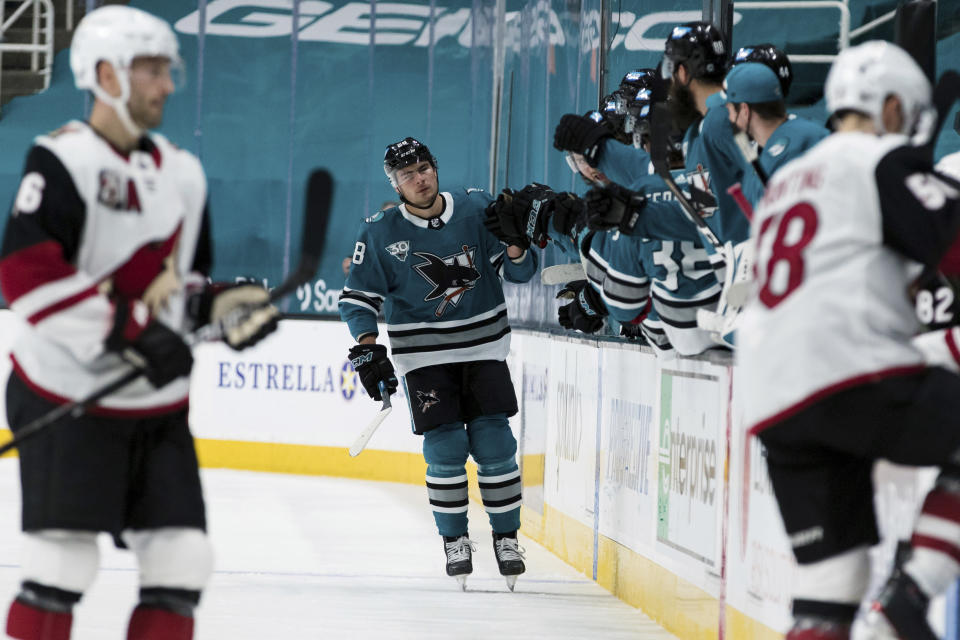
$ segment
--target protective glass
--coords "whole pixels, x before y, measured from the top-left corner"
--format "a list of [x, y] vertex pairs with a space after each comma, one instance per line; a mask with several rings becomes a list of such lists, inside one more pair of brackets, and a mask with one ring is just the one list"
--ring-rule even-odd
[[395, 179], [398, 186], [402, 185], [412, 180], [419, 175], [428, 176], [435, 173], [435, 170], [432, 164], [428, 163], [422, 163], [418, 166], [411, 166], [400, 169], [395, 174]]

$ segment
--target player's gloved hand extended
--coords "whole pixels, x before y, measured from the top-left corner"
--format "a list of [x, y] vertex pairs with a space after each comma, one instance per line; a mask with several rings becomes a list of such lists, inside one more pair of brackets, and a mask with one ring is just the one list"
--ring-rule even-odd
[[213, 294], [210, 304], [210, 323], [222, 323], [223, 331], [223, 340], [232, 348], [239, 351], [255, 344], [277, 329], [280, 314], [278, 309], [269, 302], [269, 293], [263, 287], [253, 284], [241, 284], [223, 289]]
[[611, 184], [605, 187], [591, 189], [584, 197], [587, 209], [587, 226], [591, 229], [602, 231], [617, 229], [629, 236], [639, 220], [640, 214], [646, 204], [646, 196], [640, 192], [635, 192], [615, 184]]
[[591, 166], [596, 167], [598, 158], [600, 144], [604, 139], [612, 137], [612, 133], [608, 128], [589, 117], [573, 114], [565, 114], [560, 120], [555, 130], [554, 147], [562, 151], [570, 151], [582, 154]]
[[543, 249], [549, 240], [548, 231], [549, 218], [552, 212], [552, 202], [556, 195], [548, 186], [532, 182], [519, 191], [504, 189], [495, 202], [487, 208], [484, 224], [497, 238], [509, 245], [515, 245], [527, 250], [532, 243]]
[[600, 330], [608, 313], [598, 293], [584, 279], [568, 283], [557, 295], [557, 299], [571, 299], [570, 303], [558, 308], [558, 321], [563, 328], [575, 330], [590, 334], [594, 333]]
[[587, 225], [587, 211], [585, 202], [573, 193], [564, 192], [557, 195], [553, 201], [553, 213], [551, 219], [553, 229], [559, 234], [573, 238]]
[[388, 394], [393, 394], [398, 389], [398, 381], [393, 364], [388, 358], [386, 346], [377, 344], [357, 344], [350, 349], [348, 357], [359, 376], [362, 384], [369, 396], [377, 401], [383, 400], [379, 387], [379, 382], [384, 382]]
[[105, 343], [107, 349], [118, 353], [126, 360], [143, 371], [149, 382], [156, 388], [160, 388], [179, 377], [189, 375], [193, 362], [191, 349], [184, 341], [180, 335], [167, 326], [155, 320], [150, 319], [147, 306], [139, 301], [132, 302], [117, 299], [115, 307], [114, 325]]

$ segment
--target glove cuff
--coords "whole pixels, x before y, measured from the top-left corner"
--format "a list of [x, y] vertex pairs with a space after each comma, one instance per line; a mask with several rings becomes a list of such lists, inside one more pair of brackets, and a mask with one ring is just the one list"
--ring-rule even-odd
[[129, 300], [117, 298], [114, 302], [114, 319], [112, 328], [105, 341], [105, 347], [111, 351], [121, 352], [136, 341], [152, 321], [147, 306], [139, 299]]

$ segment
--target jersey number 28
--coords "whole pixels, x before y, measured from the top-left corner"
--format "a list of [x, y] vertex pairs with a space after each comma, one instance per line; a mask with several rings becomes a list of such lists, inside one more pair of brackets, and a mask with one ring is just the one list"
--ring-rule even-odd
[[819, 224], [817, 212], [809, 203], [803, 202], [793, 206], [782, 215], [769, 218], [761, 224], [760, 235], [761, 243], [765, 243], [765, 239], [768, 233], [775, 233], [766, 264], [758, 264], [757, 275], [762, 284], [758, 298], [767, 308], [773, 308], [782, 302], [803, 282], [805, 271], [803, 251], [813, 239]]

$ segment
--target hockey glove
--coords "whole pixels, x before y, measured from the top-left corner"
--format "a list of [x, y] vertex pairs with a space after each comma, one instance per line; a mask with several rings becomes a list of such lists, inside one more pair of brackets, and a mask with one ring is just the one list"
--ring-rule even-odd
[[573, 238], [586, 226], [586, 207], [584, 201], [573, 193], [565, 192], [557, 195], [553, 201], [552, 227], [560, 234]]
[[640, 214], [646, 203], [646, 199], [643, 193], [631, 191], [615, 184], [611, 184], [606, 187], [591, 189], [584, 197], [587, 209], [587, 226], [591, 229], [602, 231], [617, 229], [629, 236], [639, 220]]
[[549, 238], [547, 230], [550, 215], [552, 211], [552, 200], [556, 195], [548, 186], [533, 183], [518, 191], [504, 189], [496, 201], [488, 207], [485, 225], [500, 241], [526, 249], [530, 246], [531, 242], [541, 248], [545, 247]]
[[386, 346], [377, 344], [357, 344], [350, 349], [348, 356], [354, 369], [359, 375], [362, 385], [370, 397], [377, 401], [383, 400], [379, 387], [381, 381], [385, 383], [387, 394], [393, 394], [398, 389], [398, 381], [393, 364], [388, 358]]
[[588, 117], [574, 114], [567, 114], [562, 117], [555, 130], [554, 147], [562, 151], [570, 151], [582, 154], [592, 168], [597, 166], [600, 143], [607, 138], [612, 137], [612, 133], [608, 128]]
[[238, 351], [255, 344], [277, 329], [280, 314], [276, 307], [269, 303], [269, 293], [260, 285], [245, 283], [238, 284], [214, 283], [205, 286], [188, 300], [188, 312], [197, 326], [215, 323], [221, 323], [224, 343]]
[[147, 307], [139, 301], [131, 301], [116, 300], [115, 307], [114, 325], [105, 343], [107, 349], [119, 353], [123, 359], [143, 370], [149, 382], [156, 388], [160, 388], [179, 377], [189, 375], [192, 368], [193, 360], [190, 348], [177, 333], [165, 325], [149, 318]]
[[223, 340], [232, 348], [238, 351], [257, 343], [278, 328], [279, 310], [269, 302], [269, 293], [260, 285], [243, 284], [225, 289], [214, 295], [211, 302], [210, 323], [221, 323], [223, 330]]
[[595, 333], [601, 329], [608, 313], [598, 293], [584, 280], [578, 280], [567, 284], [557, 295], [557, 299], [571, 299], [570, 303], [558, 308], [558, 321], [563, 328], [575, 330], [590, 334]]

